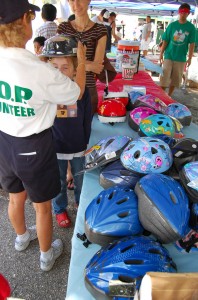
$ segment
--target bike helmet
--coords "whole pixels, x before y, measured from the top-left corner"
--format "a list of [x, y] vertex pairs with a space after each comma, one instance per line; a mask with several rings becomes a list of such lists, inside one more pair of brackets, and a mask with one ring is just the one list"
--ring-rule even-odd
[[128, 122], [129, 125], [133, 130], [138, 131], [140, 122], [147, 117], [154, 114], [157, 114], [157, 112], [149, 107], [142, 106], [134, 109], [130, 112]]
[[142, 224], [144, 228], [152, 233], [160, 242], [165, 243], [169, 243], [174, 242], [185, 236], [189, 227], [188, 228], [189, 216], [189, 203], [188, 198], [183, 188], [177, 181], [170, 177], [165, 175], [159, 174], [150, 174], [140, 179], [140, 181], [136, 184], [135, 191], [138, 197], [138, 203], [139, 217]]
[[143, 138], [140, 138], [129, 143], [122, 153], [120, 158], [122, 163], [125, 168], [131, 171], [136, 172], [140, 174], [157, 173], [162, 173], [167, 171], [171, 167], [173, 159], [171, 151], [169, 147], [166, 143], [159, 139], [147, 137]]
[[122, 299], [133, 299], [135, 293], [139, 288], [143, 277], [148, 271], [176, 273], [176, 266], [169, 254], [169, 252], [159, 243], [147, 237], [127, 237], [110, 244], [106, 247], [101, 248], [91, 259], [86, 266], [84, 274], [85, 276], [85, 284], [87, 288], [94, 297], [94, 299], [106, 300], [111, 299], [117, 300]]
[[86, 170], [91, 169], [97, 168], [97, 167], [105, 165], [110, 162], [119, 159], [120, 155], [123, 150], [132, 139], [130, 137], [126, 136], [111, 136], [101, 140], [85, 152], [85, 168]]
[[169, 146], [171, 150], [173, 146], [177, 143], [178, 139], [176, 139], [165, 134], [156, 134], [158, 135], [153, 135], [152, 138], [156, 138], [161, 140], [168, 144]]
[[105, 189], [117, 185], [130, 188], [134, 188], [138, 180], [141, 178], [140, 175], [130, 171], [123, 167], [120, 160], [117, 160], [107, 165], [101, 170], [100, 175], [100, 185]]
[[127, 103], [128, 105], [129, 97], [127, 92], [108, 92], [107, 96], [106, 93], [103, 97], [104, 100], [116, 100], [121, 102], [126, 108]]
[[135, 107], [142, 106], [147, 106], [157, 111], [157, 112], [161, 112], [163, 113], [167, 106], [164, 102], [155, 96], [151, 95], [152, 94], [148, 94], [137, 98], [134, 104]]
[[192, 162], [185, 164], [181, 171], [179, 173], [180, 179], [185, 189], [188, 194], [189, 198], [192, 202], [198, 203], [198, 161], [193, 161], [195, 162]]
[[61, 34], [62, 35], [56, 35], [46, 40], [40, 56], [49, 57], [53, 57], [72, 56], [77, 56], [77, 46], [78, 42], [77, 39], [73, 36], [69, 36]]
[[8, 298], [6, 297], [10, 297], [11, 293], [11, 289], [9, 284], [6, 278], [0, 273], [0, 300], [4, 300]]
[[174, 164], [178, 172], [181, 170], [184, 165], [190, 162], [198, 160], [198, 141], [195, 140], [190, 138], [184, 138], [179, 140], [178, 140], [171, 148], [173, 154]]
[[139, 132], [140, 136], [151, 136], [159, 134], [165, 134], [173, 137], [175, 133], [175, 127], [174, 123], [171, 119], [170, 117], [160, 114], [154, 114], [156, 115], [152, 115], [142, 120], [139, 125]]
[[102, 102], [98, 109], [98, 117], [101, 123], [110, 123], [121, 122], [125, 122], [126, 118], [126, 109], [124, 105], [124, 104], [119, 101], [115, 100], [106, 100]]
[[192, 119], [192, 115], [189, 109], [184, 105], [180, 103], [170, 103], [166, 108], [164, 112], [165, 114], [173, 117], [179, 120], [183, 126], [189, 126], [191, 123]]
[[130, 91], [128, 95], [129, 95], [129, 101], [127, 107], [126, 106], [127, 110], [131, 111], [129, 110], [132, 110], [134, 108], [134, 104], [138, 97], [143, 96], [144, 94], [143, 92], [135, 91]]
[[103, 191], [96, 197], [92, 201], [87, 208], [85, 214], [85, 233], [87, 238], [90, 242], [98, 244], [104, 246], [113, 241], [121, 238], [127, 236], [140, 234], [144, 231], [139, 221], [138, 212], [138, 206], [137, 197], [133, 190], [127, 188], [115, 186]]

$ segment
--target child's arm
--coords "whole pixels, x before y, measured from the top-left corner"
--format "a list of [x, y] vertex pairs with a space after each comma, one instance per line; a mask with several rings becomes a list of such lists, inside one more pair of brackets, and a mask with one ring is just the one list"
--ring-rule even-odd
[[86, 52], [86, 46], [83, 46], [83, 45], [79, 40], [78, 44], [77, 53], [78, 63], [76, 75], [75, 81], [78, 85], [79, 86], [81, 91], [78, 99], [80, 100], [81, 99], [83, 94], [84, 94], [86, 78], [85, 67], [85, 62], [86, 56], [85, 58]]

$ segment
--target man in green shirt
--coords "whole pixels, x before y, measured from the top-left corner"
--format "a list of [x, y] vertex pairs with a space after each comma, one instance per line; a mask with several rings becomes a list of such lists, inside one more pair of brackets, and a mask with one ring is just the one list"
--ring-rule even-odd
[[[186, 20], [190, 12], [190, 7], [188, 3], [183, 3], [179, 8], [179, 19], [169, 25], [166, 30], [162, 37], [163, 43], [161, 48], [160, 57], [160, 63], [163, 64], [163, 74], [160, 78], [160, 85], [164, 91], [167, 88], [169, 88], [168, 95], [171, 96], [175, 88], [175, 87], [179, 88], [181, 84], [184, 67], [190, 67], [191, 61], [194, 51], [196, 36], [196, 30], [193, 24]], [[162, 59], [164, 54], [164, 60]], [[187, 57], [187, 52], [188, 54], [188, 60]]]

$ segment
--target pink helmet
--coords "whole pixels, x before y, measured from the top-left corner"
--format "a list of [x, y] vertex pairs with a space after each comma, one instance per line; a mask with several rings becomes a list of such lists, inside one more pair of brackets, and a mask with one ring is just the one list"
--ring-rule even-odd
[[134, 104], [135, 107], [143, 106], [147, 106], [154, 109], [158, 112], [159, 112], [163, 113], [165, 110], [167, 106], [164, 102], [157, 97], [153, 95], [149, 94], [142, 96], [137, 98], [137, 99]]
[[157, 112], [153, 109], [149, 107], [143, 106], [139, 106], [141, 107], [137, 107], [130, 112], [128, 122], [129, 125], [133, 130], [138, 131], [140, 122], [147, 117], [154, 114], [157, 114]]

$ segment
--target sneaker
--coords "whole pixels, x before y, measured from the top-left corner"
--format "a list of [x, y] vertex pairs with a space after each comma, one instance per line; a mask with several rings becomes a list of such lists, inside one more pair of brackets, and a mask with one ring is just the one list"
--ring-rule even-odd
[[47, 261], [42, 261], [40, 258], [40, 266], [41, 270], [46, 271], [50, 271], [52, 268], [57, 258], [62, 254], [63, 250], [63, 245], [62, 240], [58, 239], [56, 239], [52, 244], [52, 246], [51, 244], [53, 250], [52, 254], [52, 258], [51, 259]]
[[16, 238], [15, 241], [15, 249], [18, 251], [22, 251], [24, 250], [29, 246], [30, 242], [36, 239], [37, 239], [36, 225], [35, 227], [35, 225], [27, 229], [30, 234], [29, 238], [25, 241], [19, 241], [17, 236]]

